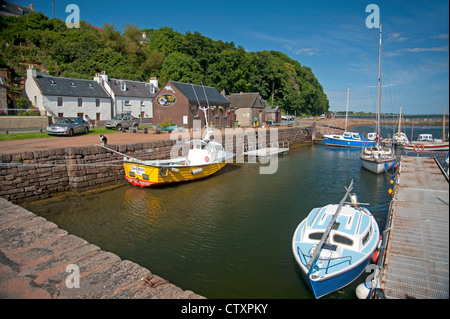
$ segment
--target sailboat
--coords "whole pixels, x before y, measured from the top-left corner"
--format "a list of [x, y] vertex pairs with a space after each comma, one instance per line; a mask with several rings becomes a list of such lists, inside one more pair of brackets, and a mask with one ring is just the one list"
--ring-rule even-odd
[[[206, 135], [201, 139], [193, 139], [189, 141], [187, 156], [162, 160], [140, 160], [129, 156], [124, 157], [123, 162], [125, 177], [131, 184], [142, 187], [181, 182], [191, 181], [207, 177], [212, 175], [224, 167], [228, 161], [236, 155], [225, 150], [221, 144], [211, 139], [212, 131], [208, 127], [207, 111], [210, 107], [201, 107], [199, 102], [199, 109], [203, 110], [206, 124]], [[197, 95], [193, 86], [194, 94]]]
[[364, 148], [360, 156], [361, 160], [362, 167], [376, 174], [382, 173], [384, 171], [389, 169], [393, 166], [396, 159], [395, 153], [391, 147], [382, 146], [380, 142], [381, 142], [380, 124], [381, 108], [381, 32], [382, 28], [380, 23], [379, 48], [379, 65], [378, 88], [378, 101], [377, 124], [377, 128], [376, 145], [367, 147]]
[[[346, 286], [359, 277], [364, 271], [378, 245], [380, 236], [378, 224], [373, 216], [365, 207], [361, 207], [355, 194], [350, 194], [354, 183], [352, 179], [345, 195], [338, 204], [329, 204], [325, 206], [312, 209], [308, 216], [300, 223], [294, 233], [292, 241], [292, 250], [306, 283], [316, 298], [323, 296]], [[352, 202], [344, 202], [349, 195]]]
[[400, 105], [399, 124], [398, 128], [398, 132], [393, 135], [393, 139], [392, 140], [394, 144], [398, 144], [400, 145], [405, 143], [409, 143], [409, 142], [408, 138], [404, 132], [401, 132], [402, 114], [402, 105]]
[[449, 142], [445, 140], [445, 109], [444, 107], [443, 124], [443, 139], [435, 139], [432, 134], [420, 134], [417, 140], [410, 143], [403, 144], [402, 146], [405, 150], [409, 150], [409, 151], [413, 150], [417, 153], [420, 153], [424, 151], [449, 151]]
[[332, 146], [352, 148], [361, 148], [373, 145], [375, 145], [375, 141], [370, 139], [361, 133], [351, 132], [347, 131], [348, 110], [349, 98], [349, 90], [350, 86], [348, 86], [347, 93], [347, 104], [346, 113], [345, 128], [344, 133], [340, 135], [336, 134], [329, 134], [323, 135], [324, 141], [327, 146]]

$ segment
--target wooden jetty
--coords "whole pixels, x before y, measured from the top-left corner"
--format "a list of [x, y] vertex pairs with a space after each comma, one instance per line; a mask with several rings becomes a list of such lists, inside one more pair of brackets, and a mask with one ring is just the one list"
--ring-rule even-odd
[[388, 239], [384, 261], [380, 273], [380, 289], [386, 299], [444, 299], [449, 298], [449, 184], [433, 158], [421, 157], [401, 157], [400, 166], [393, 194], [393, 200], [389, 214], [387, 229]]
[[286, 155], [289, 150], [289, 141], [283, 141], [281, 142], [275, 142], [271, 143], [267, 146], [262, 147], [256, 143], [252, 143], [243, 146], [245, 150], [243, 155], [249, 158], [253, 158], [266, 159], [270, 157], [281, 155]]
[[190, 290], [184, 290], [153, 274], [147, 269], [131, 261], [123, 260], [118, 256], [112, 253], [103, 251], [98, 247], [57, 227], [55, 224], [35, 215], [27, 210], [0, 197], [0, 299], [110, 299], [204, 299]]

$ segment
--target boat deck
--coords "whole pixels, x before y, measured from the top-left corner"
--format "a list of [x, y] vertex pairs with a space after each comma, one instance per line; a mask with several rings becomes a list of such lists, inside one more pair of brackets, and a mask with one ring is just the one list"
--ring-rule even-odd
[[381, 289], [387, 299], [406, 299], [410, 298], [425, 299], [439, 299], [449, 298], [449, 184], [437, 165], [433, 158], [419, 157], [401, 157], [399, 174], [394, 191], [394, 198], [390, 213], [390, 233], [384, 266], [381, 273]]

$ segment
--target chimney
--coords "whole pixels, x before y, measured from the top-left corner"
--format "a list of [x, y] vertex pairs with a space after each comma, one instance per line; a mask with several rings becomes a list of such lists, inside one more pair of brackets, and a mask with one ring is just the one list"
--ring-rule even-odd
[[103, 81], [108, 82], [108, 75], [107, 75], [105, 70], [103, 70], [100, 75], [100, 77], [101, 77]]
[[225, 97], [226, 97], [226, 92], [224, 88], [221, 92], [221, 95]]
[[93, 79], [95, 81], [101, 85], [102, 85], [102, 78], [101, 78], [99, 73], [96, 73]]
[[34, 12], [35, 11], [35, 7], [33, 3], [32, 2], [29, 6], [30, 10], [32, 10]]
[[37, 75], [36, 70], [37, 69], [34, 69], [33, 65], [29, 65], [29, 68], [27, 70], [27, 78], [36, 78]]
[[158, 89], [158, 81], [156, 77], [152, 77], [149, 82], [150, 84], [150, 92], [152, 93], [156, 93], [156, 89]]

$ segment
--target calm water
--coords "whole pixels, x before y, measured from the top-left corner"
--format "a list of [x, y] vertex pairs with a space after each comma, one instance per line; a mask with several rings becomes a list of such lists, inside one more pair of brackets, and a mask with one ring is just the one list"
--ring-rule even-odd
[[[360, 151], [326, 147], [323, 143], [291, 149], [288, 156], [279, 158], [277, 173], [270, 175], [259, 175], [259, 164], [229, 164], [215, 176], [199, 181], [161, 188], [141, 188], [130, 185], [88, 196], [68, 198], [63, 201], [25, 207], [46, 218], [65, 230], [118, 255], [122, 258], [134, 261], [181, 288], [190, 290], [209, 298], [313, 298], [304, 282], [291, 250], [291, 239], [298, 224], [305, 218], [312, 208], [339, 202], [345, 192], [344, 187], [354, 180], [354, 191], [362, 202], [370, 203], [372, 207], [387, 204], [391, 198], [388, 194], [390, 176], [386, 174], [376, 175], [361, 168], [359, 156]], [[325, 298], [355, 298], [355, 287], [366, 279], [364, 274], [354, 283], [341, 291], [333, 293]], [[373, 212], [381, 229], [384, 229], [387, 210]]]

